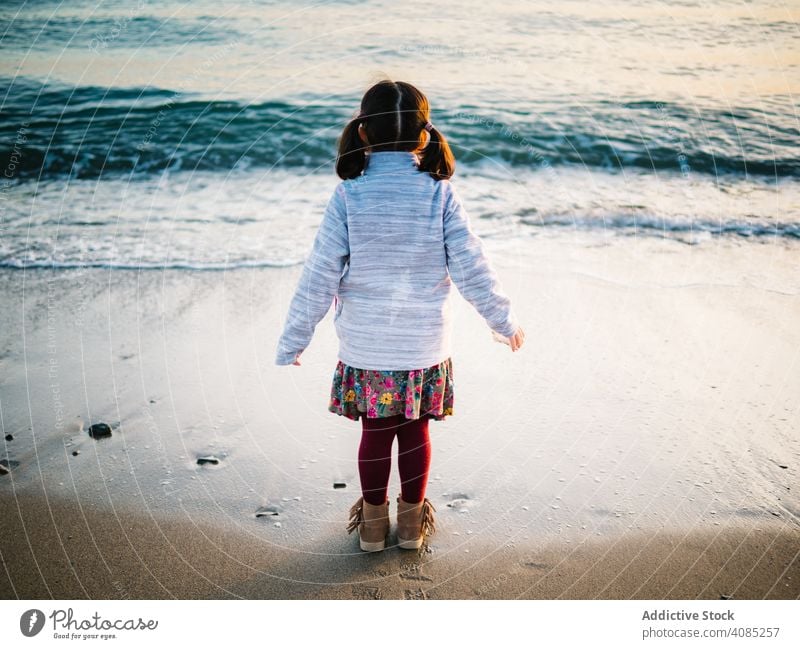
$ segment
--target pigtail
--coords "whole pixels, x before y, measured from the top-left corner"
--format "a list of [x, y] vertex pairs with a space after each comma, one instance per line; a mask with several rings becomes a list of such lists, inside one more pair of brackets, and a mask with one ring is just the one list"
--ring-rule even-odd
[[[367, 151], [412, 151], [418, 154], [418, 171], [430, 174], [436, 181], [449, 179], [455, 172], [455, 159], [447, 141], [443, 134], [429, 122], [430, 109], [428, 101], [424, 94], [411, 84], [402, 81], [394, 82], [387, 79], [376, 83], [366, 92], [361, 101], [359, 115], [348, 122], [340, 138], [336, 163], [336, 174], [343, 179], [356, 178], [364, 172], [367, 164]], [[368, 142], [362, 141], [357, 128], [362, 121], [365, 126], [365, 138]], [[426, 145], [423, 129], [427, 130], [429, 137]]]
[[455, 159], [447, 141], [443, 134], [435, 127], [431, 125], [429, 129], [430, 140], [422, 152], [418, 167], [420, 171], [428, 172], [434, 179], [438, 180], [449, 179], [454, 174], [455, 168]]
[[343, 179], [349, 179], [357, 177], [363, 172], [366, 163], [365, 146], [361, 140], [358, 133], [358, 129], [361, 119], [354, 117], [345, 127], [339, 141], [338, 152], [336, 163], [336, 172], [339, 177]]

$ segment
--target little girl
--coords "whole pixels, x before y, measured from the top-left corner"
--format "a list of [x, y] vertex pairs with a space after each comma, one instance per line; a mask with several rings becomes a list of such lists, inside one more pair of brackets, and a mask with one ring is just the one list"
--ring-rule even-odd
[[358, 528], [361, 550], [384, 550], [390, 526], [387, 495], [393, 439], [397, 437], [401, 492], [397, 499], [397, 541], [400, 548], [417, 549], [435, 529], [432, 504], [425, 496], [431, 455], [428, 428], [429, 419], [443, 420], [453, 414], [454, 382], [451, 354], [451, 283], [473, 305], [494, 332], [515, 351], [523, 344], [524, 334], [456, 192], [450, 181], [456, 163], [444, 135], [430, 123], [428, 99], [411, 84], [384, 80], [371, 87], [362, 98], [360, 113], [346, 125], [339, 143], [336, 171], [341, 180], [326, 208], [310, 254], [304, 266], [277, 346], [276, 365], [300, 365], [299, 357], [311, 341], [315, 328], [334, 302], [334, 324], [339, 341], [338, 359], [332, 382], [328, 411], [363, 422], [358, 458], [362, 495], [350, 509], [349, 533]]

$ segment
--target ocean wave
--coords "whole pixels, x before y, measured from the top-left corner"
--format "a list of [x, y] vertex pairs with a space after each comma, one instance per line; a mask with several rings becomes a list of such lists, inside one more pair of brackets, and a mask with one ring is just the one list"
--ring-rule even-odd
[[[266, 268], [284, 268], [304, 264], [308, 246], [298, 245], [304, 252], [289, 257], [279, 248], [263, 250], [248, 257], [246, 251], [232, 246], [224, 256], [216, 255], [209, 256], [199, 252], [192, 256], [193, 245], [198, 249], [205, 236], [202, 231], [181, 238], [180, 256], [176, 258], [176, 243], [168, 230], [154, 236], [144, 248], [135, 236], [110, 233], [100, 238], [94, 237], [94, 249], [88, 252], [81, 238], [44, 237], [34, 243], [23, 235], [7, 237], [0, 248], [0, 268], [19, 270], [55, 269], [94, 269], [156, 271], [176, 270], [197, 271], [227, 271]], [[634, 236], [669, 239], [693, 245], [718, 238], [735, 238], [766, 242], [770, 239], [800, 240], [800, 223], [753, 223], [741, 221], [723, 222], [699, 219], [683, 221], [643, 216], [611, 215], [602, 218], [582, 216], [568, 217], [552, 215], [537, 218], [514, 215], [515, 224], [495, 232], [483, 232], [481, 236], [487, 241], [512, 240], [523, 242], [526, 236], [537, 230], [558, 234], [568, 230], [601, 233], [622, 237]]]
[[658, 236], [661, 232], [665, 237], [677, 234], [711, 235], [715, 236], [730, 235], [746, 238], [786, 237], [800, 239], [800, 223], [788, 222], [752, 222], [715, 220], [699, 220], [671, 221], [661, 218], [624, 215], [612, 216], [601, 218], [549, 216], [538, 219], [526, 217], [519, 220], [526, 225], [547, 228], [572, 228], [580, 230], [606, 230], [624, 233], [634, 233], [646, 236]]
[[[147, 177], [169, 170], [229, 172], [244, 168], [333, 169], [337, 137], [356, 106], [356, 99], [343, 97], [261, 101], [222, 100], [157, 88], [115, 88], [45, 84], [21, 78], [0, 82], [5, 97], [0, 135], [0, 162], [7, 180], [60, 178]], [[599, 100], [582, 104], [531, 106], [529, 111], [488, 111], [467, 105], [434, 111], [433, 119], [451, 142], [459, 164], [534, 169], [569, 166], [618, 171], [632, 170], [669, 171], [682, 174], [759, 176], [780, 178], [800, 176], [796, 145], [800, 132], [778, 106], [715, 108], [689, 107], [667, 102], [643, 101], [620, 103]]]
[[92, 261], [61, 261], [42, 259], [33, 260], [9, 259], [0, 261], [0, 268], [4, 268], [16, 270], [64, 270], [95, 269], [153, 271], [161, 270], [216, 271], [268, 268], [281, 268], [295, 266], [304, 262], [295, 260], [283, 262], [268, 260], [244, 260], [225, 262], [187, 261], [183, 262], [169, 261], [160, 262], [154, 261], [145, 262], [127, 261], [106, 261], [102, 260]]

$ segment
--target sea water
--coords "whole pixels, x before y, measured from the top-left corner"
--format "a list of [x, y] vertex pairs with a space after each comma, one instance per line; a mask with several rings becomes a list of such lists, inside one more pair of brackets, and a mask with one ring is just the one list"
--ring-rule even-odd
[[104, 2], [75, 0], [71, 2], [3, 2], [0, 60], [0, 267], [221, 268], [297, 265], [305, 259], [326, 202], [338, 180], [334, 172], [337, 139], [369, 84], [385, 77], [413, 82], [430, 97], [432, 120], [450, 141], [457, 161], [456, 182], [477, 233], [489, 241], [513, 241], [517, 248], [534, 247], [536, 236], [577, 231], [609, 236], [669, 237], [694, 244], [726, 236], [742, 242], [788, 242], [800, 238], [800, 165], [797, 110], [799, 15], [792, 3], [776, 1], [638, 2], [364, 2]]

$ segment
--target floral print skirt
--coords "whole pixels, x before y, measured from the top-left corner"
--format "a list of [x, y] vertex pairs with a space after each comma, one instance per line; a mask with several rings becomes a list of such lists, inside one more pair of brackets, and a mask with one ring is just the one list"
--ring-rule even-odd
[[409, 419], [416, 419], [426, 415], [437, 420], [444, 420], [446, 416], [453, 414], [454, 395], [453, 391], [454, 383], [451, 357], [426, 369], [408, 370], [370, 370], [350, 367], [339, 360], [334, 371], [328, 410], [357, 421], [360, 416], [370, 418], [387, 417], [402, 414]]

